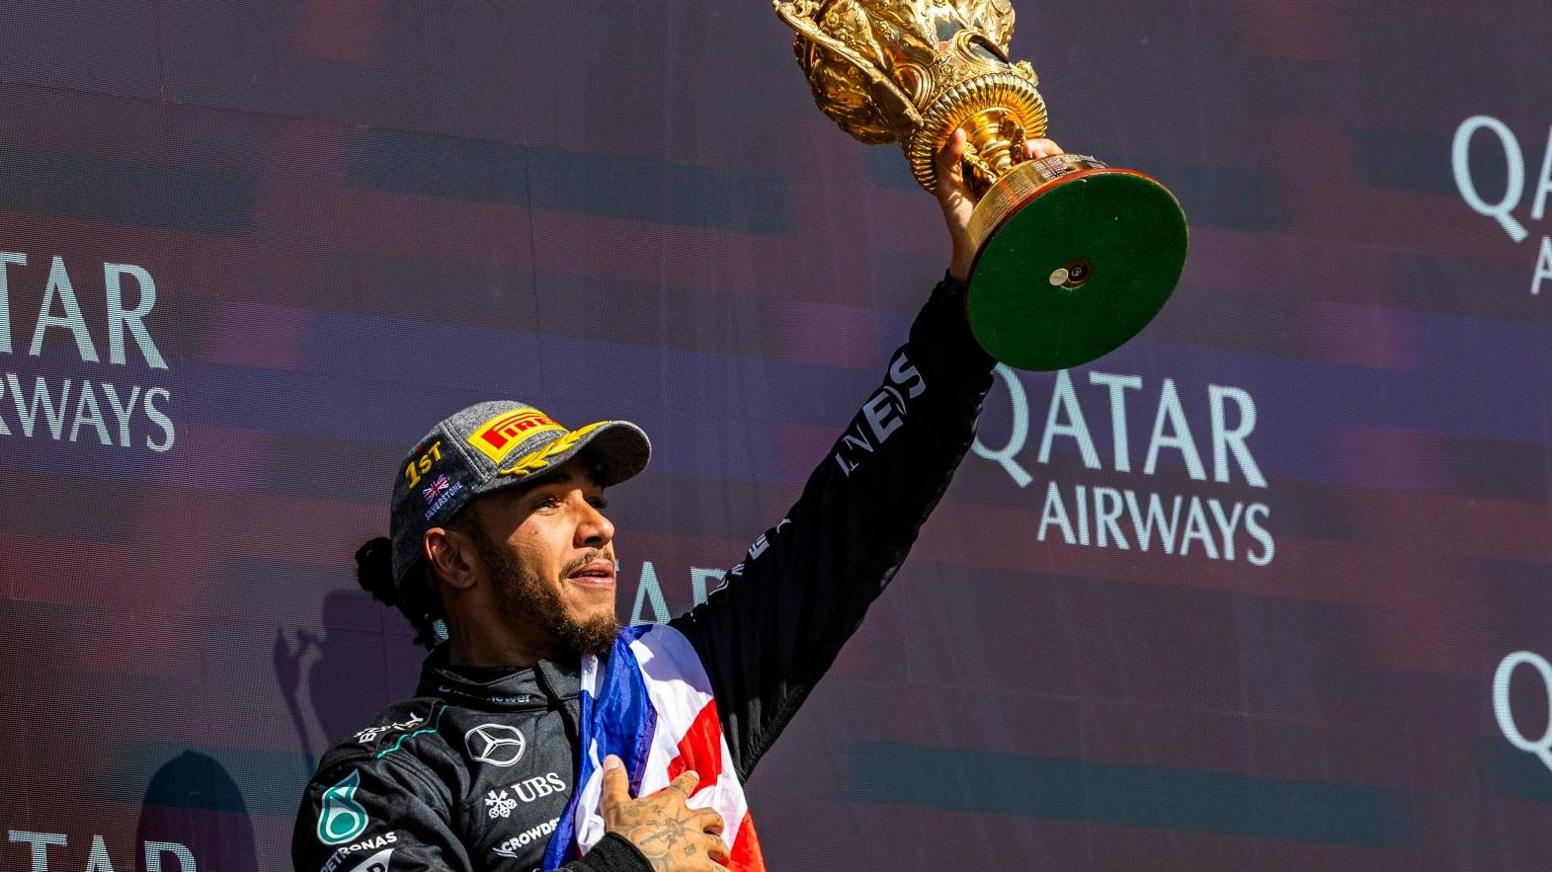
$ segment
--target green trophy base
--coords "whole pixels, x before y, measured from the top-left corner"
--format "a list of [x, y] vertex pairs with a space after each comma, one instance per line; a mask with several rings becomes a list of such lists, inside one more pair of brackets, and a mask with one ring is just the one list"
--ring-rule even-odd
[[1184, 213], [1175, 197], [1158, 181], [1134, 171], [1095, 166], [1047, 179], [1049, 161], [1022, 163], [984, 196], [971, 223], [989, 229], [981, 242], [968, 285], [968, 316], [973, 333], [988, 353], [1003, 363], [1025, 370], [1055, 370], [1081, 365], [1112, 351], [1141, 331], [1159, 312], [1182, 276], [1189, 237]]

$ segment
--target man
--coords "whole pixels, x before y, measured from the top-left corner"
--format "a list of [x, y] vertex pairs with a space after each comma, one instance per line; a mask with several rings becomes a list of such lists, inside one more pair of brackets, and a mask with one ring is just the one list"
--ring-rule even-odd
[[[740, 785], [829, 666], [898, 567], [969, 445], [994, 363], [972, 339], [964, 315], [964, 284], [973, 254], [964, 230], [974, 201], [961, 173], [965, 138], [960, 132], [939, 152], [939, 197], [954, 245], [951, 266], [915, 321], [907, 344], [892, 357], [884, 380], [813, 474], [786, 518], [759, 537], [721, 590], [667, 626], [620, 628], [615, 617], [615, 550], [603, 492], [642, 470], [650, 450], [644, 433], [628, 422], [606, 421], [569, 431], [535, 408], [508, 402], [478, 404], [443, 420], [410, 452], [396, 480], [390, 538], [372, 540], [358, 554], [362, 586], [405, 612], [431, 650], [415, 697], [387, 707], [370, 726], [326, 753], [304, 796], [293, 837], [295, 868], [323, 872], [500, 869], [689, 872], [765, 869]], [[1030, 155], [1041, 157], [1060, 151], [1047, 140], [1030, 140]]]

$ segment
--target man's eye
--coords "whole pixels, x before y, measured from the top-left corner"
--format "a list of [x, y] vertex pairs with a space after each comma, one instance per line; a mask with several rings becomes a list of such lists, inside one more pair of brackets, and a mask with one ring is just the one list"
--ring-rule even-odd
[[600, 496], [592, 499], [590, 501], [593, 507], [599, 511], [603, 511], [607, 509], [609, 505], [609, 501], [605, 498]]
[[553, 495], [542, 497], [538, 504], [538, 508], [551, 508], [558, 507], [561, 503], [561, 499]]

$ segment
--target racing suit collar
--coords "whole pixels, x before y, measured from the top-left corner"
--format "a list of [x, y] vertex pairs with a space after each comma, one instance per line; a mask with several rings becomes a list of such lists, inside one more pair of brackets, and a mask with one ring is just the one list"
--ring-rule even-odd
[[533, 667], [475, 667], [450, 665], [447, 660], [447, 647], [445, 643], [434, 648], [423, 664], [417, 694], [443, 698], [460, 706], [496, 710], [542, 710], [550, 707], [551, 702], [575, 699], [580, 695], [580, 662], [542, 660]]

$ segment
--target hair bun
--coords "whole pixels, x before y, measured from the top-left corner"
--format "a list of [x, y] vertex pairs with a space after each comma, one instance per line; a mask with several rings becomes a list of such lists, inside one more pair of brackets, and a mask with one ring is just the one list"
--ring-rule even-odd
[[400, 602], [399, 592], [392, 573], [392, 543], [388, 537], [376, 537], [363, 544], [355, 553], [358, 583], [377, 600], [390, 607], [397, 607]]

